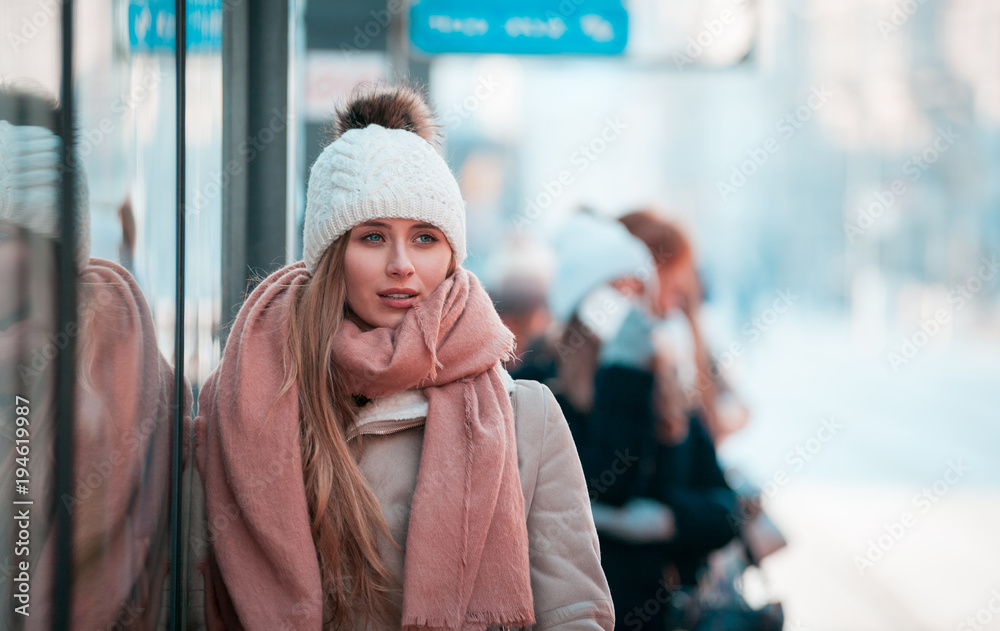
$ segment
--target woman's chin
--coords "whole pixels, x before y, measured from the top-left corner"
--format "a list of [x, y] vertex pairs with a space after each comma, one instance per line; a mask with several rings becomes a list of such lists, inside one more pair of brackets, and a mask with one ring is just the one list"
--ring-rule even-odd
[[401, 312], [373, 314], [372, 319], [370, 320], [372, 328], [385, 328], [396, 329], [404, 320], [406, 311]]

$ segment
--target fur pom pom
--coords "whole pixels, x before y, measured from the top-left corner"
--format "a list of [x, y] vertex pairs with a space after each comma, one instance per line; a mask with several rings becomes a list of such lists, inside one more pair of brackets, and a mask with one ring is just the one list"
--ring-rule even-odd
[[415, 87], [407, 84], [391, 85], [367, 85], [363, 84], [356, 87], [348, 100], [337, 107], [327, 133], [328, 142], [333, 142], [350, 129], [360, 129], [372, 124], [376, 124], [389, 129], [403, 129], [414, 133], [435, 145], [439, 143], [438, 127], [435, 121], [434, 116], [421, 91]]

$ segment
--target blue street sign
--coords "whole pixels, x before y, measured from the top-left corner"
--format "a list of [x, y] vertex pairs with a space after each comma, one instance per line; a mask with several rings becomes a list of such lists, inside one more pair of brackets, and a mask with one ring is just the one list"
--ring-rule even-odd
[[[130, 46], [133, 51], [148, 52], [172, 52], [175, 47], [175, 2], [171, 0], [130, 0], [128, 7], [128, 33]], [[186, 30], [187, 50], [193, 52], [208, 52], [221, 50], [223, 0], [186, 0], [187, 19]]]
[[627, 41], [628, 15], [620, 0], [495, 0], [487, 2], [469, 2], [465, 0], [420, 0], [410, 8], [410, 37], [415, 48], [426, 54], [449, 53], [562, 54], [620, 54], [624, 49]]

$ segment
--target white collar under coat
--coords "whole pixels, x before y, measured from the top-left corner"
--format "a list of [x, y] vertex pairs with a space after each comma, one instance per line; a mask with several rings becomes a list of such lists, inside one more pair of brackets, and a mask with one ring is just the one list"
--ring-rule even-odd
[[[422, 424], [426, 418], [428, 407], [428, 400], [422, 389], [412, 388], [371, 400], [358, 411], [356, 423], [347, 433], [348, 441], [359, 434], [385, 434], [392, 433]], [[500, 369], [508, 394], [514, 391], [515, 382], [506, 370]]]

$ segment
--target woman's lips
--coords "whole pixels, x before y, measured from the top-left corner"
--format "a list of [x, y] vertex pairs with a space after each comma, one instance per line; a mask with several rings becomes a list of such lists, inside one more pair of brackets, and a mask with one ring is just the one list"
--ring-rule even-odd
[[398, 293], [394, 292], [388, 292], [378, 295], [382, 304], [388, 307], [398, 309], [407, 309], [415, 304], [417, 297], [416, 295], [405, 292]]

